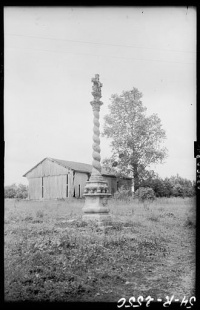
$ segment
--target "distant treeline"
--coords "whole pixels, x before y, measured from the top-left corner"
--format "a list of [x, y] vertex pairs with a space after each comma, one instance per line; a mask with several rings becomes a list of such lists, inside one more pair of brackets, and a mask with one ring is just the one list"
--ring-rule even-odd
[[195, 195], [196, 193], [196, 183], [194, 180], [193, 182], [187, 179], [183, 178], [178, 175], [163, 179], [158, 176], [154, 176], [156, 175], [154, 174], [147, 176], [149, 177], [144, 180], [140, 180], [139, 187], [148, 187], [153, 189], [156, 197], [191, 197]]
[[18, 185], [18, 186], [15, 184], [13, 184], [9, 186], [5, 186], [4, 189], [4, 197], [7, 198], [17, 198], [24, 199], [28, 197], [28, 186], [21, 184]]
[[[140, 179], [139, 184], [139, 188], [152, 188], [156, 197], [193, 197], [196, 193], [196, 183], [194, 180], [193, 182], [187, 179], [183, 178], [178, 175], [163, 179], [151, 172], [146, 179]], [[21, 184], [17, 185], [13, 183], [12, 185], [4, 187], [4, 198], [19, 198], [24, 199], [28, 197], [28, 186]]]

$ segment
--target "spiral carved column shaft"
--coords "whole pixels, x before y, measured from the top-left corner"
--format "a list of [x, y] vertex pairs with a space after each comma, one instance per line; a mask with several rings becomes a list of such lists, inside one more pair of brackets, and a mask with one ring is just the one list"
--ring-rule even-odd
[[95, 178], [95, 181], [97, 178], [102, 180], [101, 171], [101, 167], [100, 160], [101, 162], [100, 150], [101, 152], [100, 145], [100, 132], [99, 128], [100, 126], [99, 119], [99, 115], [100, 107], [93, 105], [93, 117], [94, 115], [93, 124], [94, 124], [93, 129], [93, 143], [92, 147], [93, 149], [92, 158], [93, 156], [92, 167], [93, 165], [92, 171], [91, 180]]
[[93, 143], [94, 141], [92, 148], [93, 146], [93, 155], [92, 153], [93, 159], [93, 166], [95, 173], [97, 173], [101, 174], [101, 170], [100, 159], [101, 161], [100, 152], [100, 137], [99, 139], [100, 134], [99, 127], [100, 127], [99, 118], [99, 110], [95, 109], [93, 111], [94, 118], [93, 123], [94, 123], [93, 132]]

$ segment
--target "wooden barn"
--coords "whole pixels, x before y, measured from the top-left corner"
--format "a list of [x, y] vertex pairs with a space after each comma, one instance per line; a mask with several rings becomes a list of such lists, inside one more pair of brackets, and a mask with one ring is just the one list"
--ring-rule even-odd
[[[89, 180], [92, 170], [92, 165], [81, 163], [50, 158], [45, 158], [22, 176], [27, 177], [29, 184], [29, 199], [53, 199], [73, 197], [79, 198], [83, 197], [84, 189], [87, 180]], [[116, 178], [116, 176], [108, 173], [102, 168], [102, 175], [104, 179], [108, 182], [109, 189], [112, 194], [116, 192], [121, 185], [124, 185], [131, 190], [132, 183], [132, 179], [128, 177], [122, 179]]]

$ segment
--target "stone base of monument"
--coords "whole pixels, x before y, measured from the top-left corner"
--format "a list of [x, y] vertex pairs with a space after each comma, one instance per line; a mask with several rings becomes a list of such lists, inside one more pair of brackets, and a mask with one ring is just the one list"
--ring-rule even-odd
[[110, 194], [105, 196], [106, 195], [99, 196], [98, 194], [95, 194], [91, 195], [84, 195], [85, 197], [85, 204], [83, 208], [83, 217], [82, 217], [84, 221], [95, 221], [100, 225], [106, 225], [111, 222], [111, 217], [109, 213], [109, 209], [107, 206], [107, 200], [109, 196], [110, 198]]
[[104, 226], [110, 223], [111, 221], [111, 217], [109, 213], [109, 209], [107, 206], [107, 201], [111, 196], [111, 195], [108, 191], [108, 189], [107, 182], [103, 181], [93, 182], [95, 181], [87, 181], [84, 193], [85, 200], [85, 204], [83, 208], [83, 220], [86, 221], [95, 221], [100, 225], [104, 225]]

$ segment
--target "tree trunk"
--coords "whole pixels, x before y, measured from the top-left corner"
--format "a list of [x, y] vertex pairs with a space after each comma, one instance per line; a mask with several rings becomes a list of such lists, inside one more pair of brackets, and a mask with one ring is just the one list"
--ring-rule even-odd
[[138, 165], [139, 164], [135, 163], [131, 166], [133, 166], [133, 170], [134, 180], [134, 193], [139, 187], [139, 178], [138, 169]]

